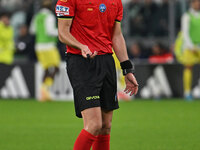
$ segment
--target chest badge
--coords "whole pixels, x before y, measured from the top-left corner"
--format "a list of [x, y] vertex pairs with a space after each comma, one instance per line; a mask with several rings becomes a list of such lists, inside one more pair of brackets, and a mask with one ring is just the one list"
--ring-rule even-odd
[[104, 13], [106, 10], [106, 5], [104, 4], [100, 4], [99, 9], [101, 13]]

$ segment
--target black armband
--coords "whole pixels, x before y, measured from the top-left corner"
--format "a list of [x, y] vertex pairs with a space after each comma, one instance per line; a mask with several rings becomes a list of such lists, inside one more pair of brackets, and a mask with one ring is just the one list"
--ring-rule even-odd
[[124, 76], [129, 73], [130, 73], [134, 74], [135, 72], [135, 68], [133, 62], [132, 62], [129, 60], [125, 61], [120, 63], [123, 73]]

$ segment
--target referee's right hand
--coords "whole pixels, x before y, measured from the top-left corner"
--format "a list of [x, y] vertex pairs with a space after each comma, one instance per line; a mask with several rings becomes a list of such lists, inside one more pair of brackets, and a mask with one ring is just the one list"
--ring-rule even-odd
[[98, 53], [96, 50], [93, 54], [88, 47], [89, 46], [83, 45], [81, 49], [82, 56], [85, 58], [88, 58], [88, 54], [89, 55], [91, 59], [95, 57]]

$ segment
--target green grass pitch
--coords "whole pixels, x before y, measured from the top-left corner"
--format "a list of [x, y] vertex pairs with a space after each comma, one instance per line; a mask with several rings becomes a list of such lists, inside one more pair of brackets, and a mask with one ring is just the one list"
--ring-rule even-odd
[[[151, 101], [138, 100], [131, 102], [120, 102], [120, 110], [115, 111], [114, 115], [111, 139], [111, 150], [200, 150], [200, 101], [191, 102], [187, 102], [180, 100], [171, 100]], [[82, 128], [82, 120], [75, 117], [73, 103], [71, 102], [57, 102], [41, 103], [34, 101], [0, 100], [0, 150], [72, 150], [74, 141]]]

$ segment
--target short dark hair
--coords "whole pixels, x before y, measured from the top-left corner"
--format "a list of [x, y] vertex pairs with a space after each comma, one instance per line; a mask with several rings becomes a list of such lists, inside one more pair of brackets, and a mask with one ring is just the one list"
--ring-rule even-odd
[[6, 11], [1, 11], [0, 14], [0, 18], [5, 17], [6, 17], [10, 18], [11, 16], [12, 15], [8, 12]]
[[41, 4], [43, 8], [47, 8], [50, 9], [52, 8], [52, 0], [42, 0]]

